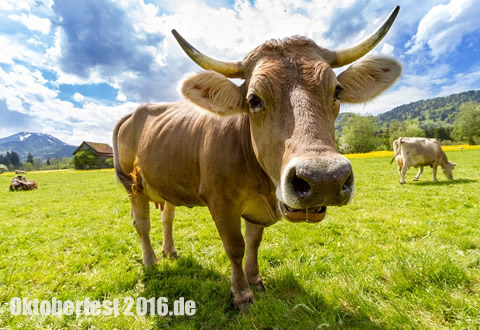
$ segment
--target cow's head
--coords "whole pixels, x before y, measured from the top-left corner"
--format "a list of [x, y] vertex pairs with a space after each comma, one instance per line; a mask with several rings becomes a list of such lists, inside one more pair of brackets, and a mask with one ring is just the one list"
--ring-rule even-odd
[[444, 174], [449, 180], [453, 180], [454, 179], [453, 174], [453, 169], [455, 168], [456, 164], [449, 161], [445, 161], [441, 166], [442, 170]]
[[[371, 57], [355, 63], [336, 77], [333, 68], [349, 64], [365, 55], [379, 42], [388, 31], [400, 8], [396, 7], [384, 24], [367, 39], [353, 47], [337, 51], [332, 51], [319, 47], [310, 38], [298, 37], [267, 41], [249, 53], [239, 62], [224, 62], [213, 59], [201, 53], [193, 47], [174, 30], [172, 32], [183, 49], [195, 62], [208, 71], [194, 74], [185, 80], [182, 87], [182, 94], [192, 102], [218, 115], [245, 114], [249, 116], [252, 143], [258, 162], [274, 183], [281, 211], [286, 218], [292, 221], [321, 221], [326, 213], [326, 207], [330, 205], [344, 205], [351, 200], [354, 189], [354, 178], [350, 162], [335, 149], [334, 122], [339, 112], [340, 102], [362, 103], [378, 95], [392, 84], [401, 74], [401, 66], [395, 60], [382, 57]], [[245, 82], [240, 86], [236, 85], [227, 78], [242, 78]]]

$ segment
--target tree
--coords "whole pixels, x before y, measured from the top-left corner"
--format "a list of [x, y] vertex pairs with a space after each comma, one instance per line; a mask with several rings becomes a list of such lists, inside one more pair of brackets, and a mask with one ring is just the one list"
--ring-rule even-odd
[[17, 153], [12, 151], [13, 152], [7, 152], [6, 157], [9, 163], [13, 168], [19, 168], [21, 164], [20, 159]]
[[23, 166], [23, 170], [27, 171], [31, 171], [33, 170], [33, 166], [32, 163], [28, 162], [26, 162]]
[[85, 151], [80, 151], [76, 153], [73, 159], [74, 163], [75, 169], [81, 169], [90, 168], [96, 165], [96, 160], [95, 155], [91, 152], [87, 150], [83, 150]]
[[376, 119], [372, 116], [364, 116], [354, 115], [349, 118], [343, 128], [341, 137], [340, 138], [340, 151], [347, 153], [365, 153], [377, 149], [380, 145], [380, 140], [376, 135]]
[[419, 126], [418, 122], [411, 120], [399, 121], [401, 120], [392, 120], [389, 128], [389, 132], [390, 136], [389, 139], [390, 143], [389, 148], [392, 149], [393, 141], [401, 137], [425, 137], [426, 135], [425, 131]]
[[0, 164], [2, 164], [6, 166], [7, 168], [9, 164], [9, 163], [8, 159], [2, 154], [0, 154]]
[[458, 141], [467, 141], [471, 145], [478, 144], [480, 141], [480, 104], [476, 102], [467, 102], [462, 105], [456, 119], [454, 123], [454, 129], [451, 135]]
[[61, 162], [59, 166], [61, 169], [74, 168], [74, 166], [73, 157], [69, 158], [68, 157], [64, 157]]
[[34, 159], [34, 158], [31, 152], [28, 152], [27, 158], [27, 162], [33, 165]]
[[112, 168], [114, 167], [114, 163], [113, 158], [106, 158], [104, 162], [107, 167]]
[[34, 159], [32, 164], [34, 169], [35, 170], [39, 170], [41, 169], [43, 165], [43, 161], [42, 159], [37, 157], [37, 158]]
[[449, 126], [442, 126], [440, 127], [432, 127], [424, 128], [425, 133], [427, 138], [436, 138], [443, 141], [448, 140], [452, 141], [451, 132], [452, 134], [453, 127]]

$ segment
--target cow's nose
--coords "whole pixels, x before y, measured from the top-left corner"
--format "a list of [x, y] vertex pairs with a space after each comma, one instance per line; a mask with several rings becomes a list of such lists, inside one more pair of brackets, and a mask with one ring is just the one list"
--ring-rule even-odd
[[354, 178], [351, 163], [343, 156], [330, 157], [311, 159], [296, 159], [290, 162], [285, 169], [286, 174], [282, 189], [283, 191], [284, 202], [293, 207], [309, 207], [319, 205], [344, 205], [351, 199], [354, 189]]
[[351, 168], [351, 164], [350, 167], [350, 172], [345, 179], [342, 186], [342, 192], [345, 197], [348, 197], [348, 201], [347, 202], [350, 200], [354, 191], [354, 180], [353, 171]]
[[296, 173], [293, 173], [292, 186], [293, 190], [299, 199], [300, 198], [305, 198], [311, 195], [312, 193], [312, 188], [308, 178], [302, 178], [298, 176], [297, 176], [295, 167], [291, 170]]

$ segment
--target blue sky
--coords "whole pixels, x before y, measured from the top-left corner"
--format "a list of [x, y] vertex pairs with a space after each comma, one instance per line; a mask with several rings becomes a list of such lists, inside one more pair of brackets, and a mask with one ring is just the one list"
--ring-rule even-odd
[[376, 114], [387, 111], [404, 103], [480, 88], [480, 0], [417, 1], [339, 0], [292, 0], [224, 1], [86, 0], [79, 1], [55, 0], [1, 0], [0, 5], [0, 102], [0, 138], [21, 131], [49, 133], [68, 143], [77, 144], [85, 140], [111, 143], [111, 132], [116, 121], [142, 103], [175, 101], [180, 98], [177, 89], [178, 82], [189, 72], [200, 70], [179, 48], [170, 32], [173, 27], [201, 51], [219, 59], [237, 60], [267, 39], [288, 37], [296, 34], [310, 37], [323, 47], [334, 49], [354, 44], [376, 29], [397, 3], [402, 8], [388, 36], [371, 53], [397, 57], [403, 64], [403, 75], [389, 91], [371, 102], [359, 105], [343, 105], [341, 111]]

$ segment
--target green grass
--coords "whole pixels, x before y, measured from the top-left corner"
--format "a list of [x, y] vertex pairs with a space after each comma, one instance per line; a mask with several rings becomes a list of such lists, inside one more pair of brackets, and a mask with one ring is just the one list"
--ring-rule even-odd
[[[400, 186], [396, 165], [389, 165], [390, 158], [352, 159], [357, 185], [354, 202], [342, 208], [329, 208], [326, 219], [320, 224], [293, 224], [284, 220], [266, 229], [260, 252], [259, 262], [267, 292], [254, 292], [257, 300], [247, 316], [233, 309], [230, 293], [230, 267], [214, 225], [206, 208], [178, 208], [174, 228], [174, 236], [180, 257], [175, 260], [160, 258], [159, 264], [146, 271], [142, 265], [139, 239], [131, 223], [128, 198], [111, 171], [83, 172], [69, 171], [28, 173], [27, 178], [38, 181], [39, 191], [9, 192], [8, 187], [12, 175], [7, 173], [0, 176], [0, 328], [153, 328], [171, 326], [179, 328], [427, 328], [475, 328], [480, 326], [480, 150], [447, 151], [450, 160], [459, 164], [454, 171], [455, 181], [447, 181], [439, 170], [439, 183], [432, 182], [431, 171], [428, 167], [418, 182], [413, 182], [414, 168], [407, 172], [407, 185]], [[12, 316], [7, 303], [14, 297], [71, 300], [87, 298], [100, 300], [131, 297], [165, 297], [172, 301], [180, 297], [196, 301], [197, 311], [194, 316], [48, 316]], [[152, 238], [157, 255], [161, 254], [161, 227], [159, 212], [152, 206]]]

